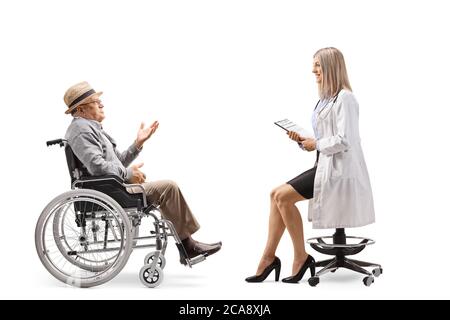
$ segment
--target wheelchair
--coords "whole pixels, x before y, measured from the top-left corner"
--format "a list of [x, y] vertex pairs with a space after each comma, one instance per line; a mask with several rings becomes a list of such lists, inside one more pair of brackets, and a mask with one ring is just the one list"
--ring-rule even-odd
[[[180, 255], [180, 263], [190, 267], [207, 259], [203, 254], [190, 259], [172, 223], [162, 217], [157, 204], [148, 203], [143, 186], [138, 184], [125, 184], [122, 178], [113, 175], [101, 176], [90, 176], [87, 170], [76, 157], [65, 139], [46, 141], [47, 146], [58, 145], [65, 148], [66, 159], [71, 179], [71, 190], [57, 196], [43, 210], [37, 222], [35, 233], [35, 244], [38, 255], [45, 268], [57, 279], [69, 285], [86, 288], [100, 285], [114, 278], [125, 266], [133, 249], [154, 248], [144, 259], [144, 265], [139, 272], [139, 278], [144, 285], [151, 288], [159, 286], [164, 278], [163, 270], [166, 264], [165, 254], [169, 238], [173, 236]], [[139, 227], [143, 218], [150, 218], [152, 222], [149, 235], [139, 237]], [[129, 192], [131, 188], [141, 191], [136, 193]]]

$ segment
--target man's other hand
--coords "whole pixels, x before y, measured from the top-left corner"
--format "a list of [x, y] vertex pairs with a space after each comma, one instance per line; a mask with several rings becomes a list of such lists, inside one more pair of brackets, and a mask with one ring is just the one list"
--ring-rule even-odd
[[145, 164], [141, 163], [139, 164], [133, 165], [131, 166], [132, 170], [132, 176], [130, 180], [130, 183], [135, 184], [139, 184], [144, 183], [146, 178], [145, 174], [141, 171], [138, 169], [140, 168]]

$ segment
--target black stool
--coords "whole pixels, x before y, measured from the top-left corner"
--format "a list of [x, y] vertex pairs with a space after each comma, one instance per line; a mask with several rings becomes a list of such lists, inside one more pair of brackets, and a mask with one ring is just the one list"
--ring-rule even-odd
[[[334, 258], [322, 261], [316, 262], [315, 267], [324, 267], [308, 280], [308, 281], [311, 286], [316, 286], [320, 281], [319, 277], [328, 272], [334, 272], [339, 268], [346, 268], [366, 275], [362, 282], [367, 286], [370, 286], [374, 281], [374, 276], [377, 277], [381, 275], [383, 271], [381, 265], [347, 258], [346, 256], [354, 255], [362, 251], [367, 245], [371, 245], [375, 243], [375, 241], [367, 238], [356, 237], [350, 236], [346, 236], [344, 228], [337, 228], [335, 234], [331, 236], [310, 238], [306, 241], [311, 245], [312, 248], [321, 253], [335, 256]], [[362, 267], [375, 267], [374, 268], [371, 273]], [[332, 239], [334, 243], [328, 243], [323, 240], [326, 239]], [[347, 243], [348, 240], [356, 243]]]

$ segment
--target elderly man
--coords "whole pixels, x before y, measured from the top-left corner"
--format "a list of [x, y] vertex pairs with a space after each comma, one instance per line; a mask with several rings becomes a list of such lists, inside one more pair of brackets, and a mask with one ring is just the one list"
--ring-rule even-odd
[[145, 142], [152, 136], [159, 126], [157, 120], [146, 129], [143, 122], [138, 131], [137, 138], [125, 152], [119, 152], [116, 148], [116, 142], [103, 129], [101, 124], [105, 117], [103, 104], [99, 98], [102, 92], [97, 92], [86, 82], [81, 82], [69, 88], [64, 95], [64, 101], [67, 106], [66, 114], [71, 114], [74, 118], [68, 128], [65, 136], [75, 155], [93, 176], [113, 174], [123, 178], [125, 182], [142, 184], [146, 192], [147, 199], [153, 203], [158, 203], [164, 218], [172, 222], [190, 258], [201, 254], [210, 255], [221, 249], [221, 242], [212, 244], [206, 244], [193, 240], [191, 235], [199, 229], [199, 225], [188, 206], [179, 188], [175, 182], [169, 180], [145, 182], [146, 176], [140, 169], [143, 164], [135, 164], [130, 166], [131, 162], [138, 156]]

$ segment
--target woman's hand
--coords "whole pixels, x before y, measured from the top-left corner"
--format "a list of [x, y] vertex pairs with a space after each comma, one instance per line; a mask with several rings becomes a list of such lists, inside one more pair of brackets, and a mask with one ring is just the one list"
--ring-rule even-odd
[[138, 131], [136, 142], [138, 149], [141, 149], [145, 141], [146, 141], [151, 137], [158, 127], [159, 125], [158, 121], [154, 121], [152, 125], [148, 128], [144, 128], [144, 123], [142, 122], [140, 127]]
[[290, 139], [291, 139], [296, 142], [300, 143], [305, 140], [305, 138], [300, 136], [297, 132], [292, 131], [288, 131], [287, 133]]
[[305, 150], [310, 151], [314, 151], [316, 148], [316, 140], [312, 138], [306, 138], [301, 142]]

